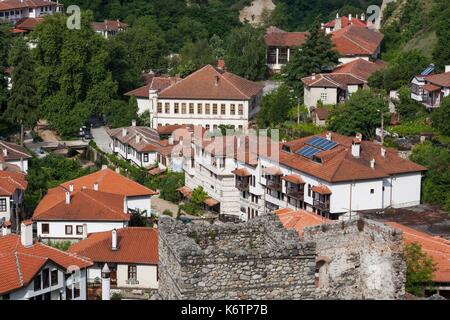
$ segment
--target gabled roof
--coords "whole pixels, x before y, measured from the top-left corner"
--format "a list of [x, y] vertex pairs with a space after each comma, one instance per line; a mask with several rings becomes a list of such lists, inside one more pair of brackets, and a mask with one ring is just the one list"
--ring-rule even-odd
[[76, 266], [80, 268], [85, 268], [91, 266], [92, 262], [88, 259], [80, 257], [74, 254], [61, 251], [41, 243], [36, 243], [29, 247], [24, 247], [21, 243], [20, 235], [11, 234], [6, 236], [0, 237], [0, 294], [4, 294], [21, 288], [27, 286], [46, 263], [50, 262], [55, 264], [66, 272], [71, 266]]
[[408, 244], [411, 243], [417, 243], [422, 246], [422, 251], [426, 253], [433, 261], [436, 265], [436, 270], [433, 275], [433, 281], [438, 282], [450, 282], [450, 241], [440, 237], [432, 236], [426, 233], [418, 231], [401, 224], [394, 222], [385, 222], [389, 225], [403, 232], [403, 242]]
[[[336, 18], [341, 20], [341, 28], [344, 28], [350, 25], [354, 24], [358, 26], [365, 27], [367, 26], [366, 22], [360, 19], [353, 17], [352, 20], [348, 20], [350, 19], [346, 16], [341, 16], [343, 17]], [[333, 28], [335, 27], [336, 23], [336, 19], [334, 19], [324, 24], [324, 27]]]
[[[8, 142], [4, 141], [0, 141], [0, 157], [5, 161], [20, 160], [21, 158], [26, 159], [28, 159], [32, 157], [28, 151], [25, 148], [13, 143]], [[4, 150], [6, 150], [6, 155], [4, 154]]]
[[[108, 134], [112, 137], [118, 139], [121, 143], [126, 144], [130, 146], [136, 150], [142, 152], [155, 152], [161, 145], [161, 143], [158, 132], [154, 129], [149, 127], [141, 126], [131, 126], [127, 127], [119, 128], [108, 130]], [[127, 134], [123, 135], [125, 129]]]
[[283, 208], [275, 211], [275, 213], [278, 217], [283, 225], [287, 229], [293, 229], [297, 232], [299, 236], [303, 236], [304, 230], [305, 227], [309, 227], [327, 223], [329, 220], [319, 215], [302, 210], [297, 211], [287, 208]]
[[89, 234], [88, 238], [72, 245], [68, 250], [68, 252], [77, 254], [86, 257], [95, 262], [108, 263], [126, 263], [139, 264], [158, 265], [158, 230], [153, 228], [147, 228], [129, 227], [117, 230], [117, 250], [112, 250], [112, 231]]
[[150, 83], [146, 85], [139, 88], [133, 90], [124, 94], [127, 96], [132, 96], [141, 98], [145, 98], [149, 99], [149, 91], [152, 90], [160, 91], [172, 85], [181, 80], [181, 78], [177, 77], [153, 77]]
[[377, 60], [373, 62], [364, 59], [360, 58], [341, 65], [334, 69], [332, 73], [335, 74], [350, 74], [362, 80], [367, 81], [370, 76], [377, 71], [385, 68], [389, 65], [387, 63], [381, 60]]
[[34, 29], [38, 23], [42, 22], [43, 21], [43, 17], [39, 17], [37, 18], [24, 18], [20, 20], [16, 23], [15, 28], [29, 31]]
[[346, 27], [332, 32], [332, 39], [337, 51], [343, 56], [374, 55], [381, 44], [384, 36], [382, 33], [367, 28], [354, 25], [350, 25]]
[[450, 72], [444, 72], [446, 73], [434, 74], [430, 75], [425, 77], [426, 81], [433, 84], [437, 85], [441, 87], [450, 87]]
[[105, 20], [102, 22], [92, 22], [91, 24], [95, 31], [116, 31], [120, 29], [124, 29], [128, 27], [128, 24], [122, 22], [118, 20]]
[[70, 203], [66, 204], [66, 190], [60, 187], [57, 187], [49, 190], [47, 194], [42, 200], [34, 211], [33, 218], [34, 221], [129, 221], [131, 215], [124, 213], [124, 196], [120, 195], [86, 189], [74, 191], [70, 196]]
[[349, 85], [362, 85], [366, 83], [366, 81], [355, 76], [351, 74], [343, 73], [328, 73], [326, 74], [320, 74], [302, 78], [304, 84], [309, 87], [317, 87], [340, 88], [345, 89]]
[[87, 189], [93, 190], [95, 183], [98, 183], [98, 190], [107, 193], [131, 197], [134, 196], [150, 196], [158, 193], [108, 168], [106, 168], [93, 173], [61, 184], [62, 187], [69, 190], [70, 184], [74, 184], [74, 190], [80, 190], [84, 187]]
[[44, 0], [2, 0], [4, 1], [0, 1], [0, 11], [3, 11], [16, 9], [35, 8], [49, 6], [55, 6], [59, 5], [55, 2]]
[[258, 83], [253, 82], [226, 71], [220, 70], [210, 65], [205, 66], [178, 82], [163, 90], [159, 94], [159, 98], [164, 99], [192, 99], [233, 100], [248, 100], [259, 94], [263, 90], [263, 85]]
[[17, 172], [0, 171], [0, 196], [12, 196], [16, 190], [26, 190], [28, 183], [25, 178], [25, 174]]
[[272, 26], [267, 29], [264, 38], [265, 42], [267, 46], [278, 46], [295, 47], [303, 45], [306, 40], [308, 32], [287, 32], [278, 28]]

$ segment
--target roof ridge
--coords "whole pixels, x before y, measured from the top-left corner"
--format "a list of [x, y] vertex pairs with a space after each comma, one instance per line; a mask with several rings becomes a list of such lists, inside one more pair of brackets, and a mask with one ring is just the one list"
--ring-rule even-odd
[[82, 260], [82, 261], [90, 263], [92, 262], [88, 259], [83, 258], [85, 257], [80, 257], [76, 254], [71, 252], [63, 251], [53, 247], [45, 244], [43, 243], [39, 243], [39, 245], [43, 246], [46, 248], [50, 249], [54, 251], [56, 251], [61, 254], [67, 255], [76, 259]]
[[18, 153], [20, 153], [28, 157], [29, 157], [29, 154], [27, 154], [10, 146], [9, 147], [6, 143], [5, 145], [5, 141], [0, 141], [0, 144], [4, 146], [6, 148], [14, 151]]
[[16, 265], [16, 269], [17, 271], [20, 284], [20, 288], [21, 287], [25, 284], [24, 283], [21, 270], [19, 261], [17, 253], [15, 250], [14, 255]]
[[208, 64], [203, 67], [195, 71], [186, 77], [185, 78], [181, 78], [181, 80], [160, 91], [159, 95], [160, 94], [161, 94], [170, 88], [171, 88], [181, 83], [185, 80], [189, 78], [195, 74], [199, 73], [202, 70], [209, 66], [213, 67], [209, 64]]
[[[247, 98], [249, 99], [252, 97], [250, 97], [239, 89], [233, 82], [228, 79], [222, 74], [216, 70], [217, 69], [213, 67], [222, 77], [223, 78], [227, 81], [237, 90]], [[225, 72], [233, 76], [241, 78], [241, 79], [249, 81], [249, 80], [239, 76], [233, 73], [226, 71]]]
[[344, 37], [348, 40], [355, 44], [366, 51], [366, 52], [370, 53], [370, 50], [359, 43], [358, 43], [352, 39], [347, 36], [347, 33], [344, 33], [343, 36]]

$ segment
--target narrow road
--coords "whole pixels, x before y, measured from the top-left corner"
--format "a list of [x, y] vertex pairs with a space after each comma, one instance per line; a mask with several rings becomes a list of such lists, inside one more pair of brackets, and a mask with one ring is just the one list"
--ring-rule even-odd
[[152, 212], [153, 210], [161, 214], [165, 209], [172, 211], [174, 217], [176, 217], [178, 210], [178, 205], [172, 203], [163, 199], [159, 198], [159, 196], [154, 196], [151, 201], [152, 205]]
[[101, 126], [103, 127], [93, 128], [91, 130], [91, 134], [92, 132], [93, 139], [99, 148], [104, 152], [108, 153], [112, 153], [112, 151], [110, 147], [110, 142], [111, 140], [107, 132], [105, 127]]

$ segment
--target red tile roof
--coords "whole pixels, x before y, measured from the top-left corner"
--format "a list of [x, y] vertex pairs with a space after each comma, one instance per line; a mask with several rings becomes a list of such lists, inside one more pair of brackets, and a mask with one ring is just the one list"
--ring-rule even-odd
[[251, 174], [247, 169], [243, 168], [238, 168], [240, 169], [236, 169], [231, 172], [232, 173], [237, 176], [245, 177], [250, 176], [251, 176]]
[[[0, 141], [0, 155], [1, 159], [5, 161], [20, 160], [21, 158], [26, 159], [28, 159], [32, 157], [26, 148], [20, 146], [16, 144], [4, 141]], [[6, 149], [6, 155], [5, 157], [4, 153]]]
[[283, 176], [282, 179], [286, 181], [290, 182], [294, 184], [303, 184], [305, 183], [303, 179], [298, 175], [294, 174], [290, 174], [290, 175]]
[[108, 168], [106, 168], [93, 173], [61, 184], [62, 187], [69, 189], [71, 183], [74, 183], [74, 190], [79, 190], [85, 187], [92, 190], [95, 183], [98, 183], [98, 191], [131, 197], [136, 196], [150, 196], [158, 193]]
[[317, 116], [319, 120], [326, 120], [328, 119], [329, 111], [327, 108], [321, 107], [316, 107], [318, 108], [314, 108], [312, 112]]
[[124, 94], [127, 96], [131, 96], [143, 98], [149, 98], [149, 91], [152, 90], [160, 91], [180, 81], [181, 79], [182, 78], [174, 77], [153, 77], [150, 83], [146, 85], [139, 88], [133, 90]]
[[[108, 130], [108, 134], [112, 137], [117, 139], [122, 143], [130, 146], [136, 150], [140, 152], [155, 152], [161, 145], [161, 143], [158, 132], [155, 129], [143, 126], [128, 126], [130, 127], [117, 128]], [[127, 130], [124, 136], [123, 134], [123, 129]]]
[[[341, 28], [344, 28], [350, 25], [354, 24], [358, 26], [365, 27], [367, 26], [366, 22], [362, 20], [355, 18], [355, 17], [350, 20], [349, 19], [347, 16], [343, 16], [338, 18], [341, 20]], [[324, 24], [324, 27], [334, 28], [336, 23], [336, 19], [334, 19]]]
[[393, 227], [403, 231], [403, 242], [408, 244], [411, 243], [417, 243], [421, 246], [423, 251], [433, 260], [436, 265], [436, 270], [433, 276], [433, 281], [438, 282], [450, 282], [450, 241], [440, 237], [432, 236], [426, 233], [424, 233], [395, 222], [385, 222]]
[[363, 27], [354, 25], [350, 25], [342, 29], [332, 32], [332, 39], [337, 51], [343, 56], [374, 55], [380, 46], [384, 36], [382, 33]]
[[25, 178], [25, 174], [16, 172], [0, 171], [0, 196], [12, 196], [16, 190], [27, 190], [28, 183]]
[[66, 190], [60, 187], [57, 187], [49, 190], [47, 194], [38, 205], [33, 214], [33, 221], [125, 221], [129, 221], [131, 215], [124, 213], [124, 196], [120, 195], [86, 189], [82, 190], [77, 190], [71, 193], [70, 203], [66, 205]]
[[446, 73], [434, 74], [430, 75], [425, 77], [426, 81], [435, 85], [437, 85], [443, 87], [450, 87], [450, 72], [444, 72]]
[[303, 236], [304, 230], [305, 226], [306, 227], [314, 226], [326, 223], [330, 220], [323, 217], [313, 213], [308, 212], [303, 210], [297, 211], [287, 208], [282, 208], [284, 209], [279, 209], [274, 212], [278, 217], [283, 225], [287, 229], [293, 229], [297, 232], [299, 236]]
[[302, 78], [303, 83], [309, 87], [322, 87], [337, 88], [341, 88], [345, 89], [349, 85], [362, 85], [367, 82], [351, 74], [331, 73], [326, 74], [320, 74]]
[[164, 99], [192, 99], [233, 100], [249, 100], [263, 91], [263, 85], [243, 78], [226, 71], [220, 70], [210, 65], [207, 65], [178, 82], [163, 90], [159, 94], [159, 98]]
[[37, 24], [43, 21], [43, 17], [39, 17], [37, 18], [24, 18], [20, 20], [16, 23], [15, 28], [19, 29], [28, 30], [34, 30]]
[[267, 46], [276, 46], [295, 47], [303, 45], [307, 38], [308, 32], [287, 32], [278, 28], [274, 27], [269, 27], [266, 32], [264, 39]]
[[177, 189], [176, 190], [181, 193], [184, 197], [190, 198], [192, 195], [192, 191], [193, 193], [192, 189], [189, 188], [185, 186], [183, 186]]
[[49, 6], [51, 6], [56, 7], [58, 3], [45, 0], [2, 0], [4, 1], [0, 1], [0, 11], [4, 11], [17, 9], [34, 8]]
[[441, 88], [442, 87], [438, 86], [428, 83], [423, 86], [423, 90], [428, 91], [426, 92], [431, 92], [441, 90]]
[[117, 230], [117, 238], [118, 250], [112, 250], [112, 231], [89, 234], [88, 238], [72, 245], [68, 250], [68, 252], [87, 257], [95, 262], [110, 263], [125, 263], [158, 265], [158, 230], [153, 228], [146, 228], [130, 227]]
[[323, 185], [317, 185], [319, 186], [314, 186], [312, 187], [312, 191], [316, 192], [323, 195], [329, 195], [333, 193], [331, 191], [327, 186]]
[[91, 261], [71, 253], [64, 252], [37, 242], [30, 247], [22, 247], [20, 236], [11, 234], [6, 236], [0, 237], [0, 294], [4, 294], [24, 287], [30, 283], [36, 275], [47, 262], [52, 262], [66, 271], [70, 266], [77, 266], [80, 268], [85, 268], [92, 265]]
[[122, 22], [118, 20], [106, 20], [102, 22], [94, 22], [91, 24], [95, 31], [116, 31], [120, 29], [124, 29], [128, 27], [128, 24]]
[[359, 58], [345, 64], [343, 64], [334, 69], [332, 73], [337, 74], [350, 74], [362, 80], [367, 81], [370, 76], [377, 71], [385, 68], [389, 65], [387, 63], [381, 60], [377, 60], [373, 62], [365, 60], [366, 59]]

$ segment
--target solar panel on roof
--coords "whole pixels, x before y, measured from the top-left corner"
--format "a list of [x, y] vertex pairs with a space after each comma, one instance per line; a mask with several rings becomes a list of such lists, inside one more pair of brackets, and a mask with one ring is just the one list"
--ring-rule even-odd
[[434, 64], [430, 64], [426, 69], [422, 71], [421, 75], [425, 76], [430, 74], [434, 71], [435, 67], [435, 65]]
[[311, 146], [306, 146], [301, 149], [301, 150], [297, 152], [298, 154], [303, 156], [306, 157], [311, 158], [317, 153], [321, 152], [322, 150], [316, 148]]
[[333, 148], [338, 144], [336, 143], [320, 137], [315, 137], [310, 140], [306, 143], [308, 144], [315, 147], [319, 148], [323, 150], [329, 150]]

